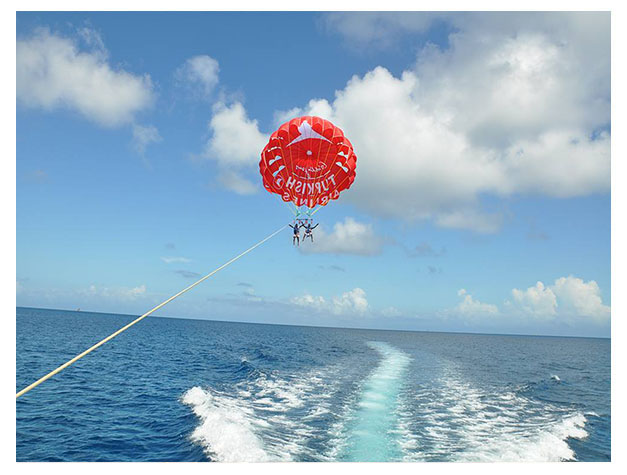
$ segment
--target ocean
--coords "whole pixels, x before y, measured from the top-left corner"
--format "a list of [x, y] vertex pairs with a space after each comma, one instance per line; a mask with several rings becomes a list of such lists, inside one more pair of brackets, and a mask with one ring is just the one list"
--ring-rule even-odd
[[[491, 462], [512, 461], [610, 461], [610, 339], [363, 330], [276, 325], [149, 317], [16, 401], [16, 461], [326, 461]], [[133, 319], [133, 316], [17, 307], [16, 392]]]

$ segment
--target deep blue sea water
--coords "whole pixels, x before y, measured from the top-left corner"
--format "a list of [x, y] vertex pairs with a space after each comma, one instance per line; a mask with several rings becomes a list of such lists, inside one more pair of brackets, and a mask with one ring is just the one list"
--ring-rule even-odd
[[[16, 401], [16, 460], [23, 461], [610, 461], [610, 339], [598, 339], [382, 331], [251, 324], [149, 317]], [[16, 392], [136, 317], [123, 315], [17, 308]]]

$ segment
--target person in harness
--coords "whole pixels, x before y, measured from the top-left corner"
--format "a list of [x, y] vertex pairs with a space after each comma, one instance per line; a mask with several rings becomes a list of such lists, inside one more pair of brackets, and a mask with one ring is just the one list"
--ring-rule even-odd
[[309, 222], [307, 222], [303, 225], [304, 227], [305, 233], [303, 237], [303, 243], [307, 237], [310, 237], [312, 244], [313, 242], [313, 235], [312, 231], [317, 227], [319, 223], [318, 223], [314, 226], [312, 226], [312, 220], [309, 220]]
[[293, 236], [293, 245], [299, 245], [300, 239], [300, 228], [301, 224], [297, 221], [296, 222], [295, 220], [294, 225], [289, 225], [293, 230], [294, 231]]

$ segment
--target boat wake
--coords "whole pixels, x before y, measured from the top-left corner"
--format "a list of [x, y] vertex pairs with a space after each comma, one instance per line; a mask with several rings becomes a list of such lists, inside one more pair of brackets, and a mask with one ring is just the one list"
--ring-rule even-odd
[[[368, 346], [378, 355], [378, 365], [360, 381], [346, 382], [347, 368], [330, 367], [291, 377], [254, 373], [249, 380], [238, 383], [230, 391], [193, 387], [183, 395], [182, 402], [190, 406], [201, 422], [191, 434], [192, 441], [202, 446], [210, 460], [227, 462], [262, 461], [470, 461], [484, 462], [505, 461], [560, 461], [577, 460], [568, 440], [587, 438], [585, 414], [531, 397], [524, 391], [478, 386], [464, 379], [463, 373], [452, 363], [415, 362], [404, 352], [388, 343], [370, 342]], [[424, 369], [417, 368], [418, 373], [409, 372], [418, 364], [426, 365]]]

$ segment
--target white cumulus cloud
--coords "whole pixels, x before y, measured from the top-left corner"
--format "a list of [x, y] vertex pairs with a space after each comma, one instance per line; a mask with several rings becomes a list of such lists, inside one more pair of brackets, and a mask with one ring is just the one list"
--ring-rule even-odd
[[261, 151], [269, 139], [259, 131], [257, 121], [249, 119], [242, 104], [238, 102], [229, 105], [219, 102], [214, 107], [214, 111], [209, 126], [212, 135], [205, 148], [205, 157], [216, 162], [220, 171], [219, 181], [226, 188], [238, 194], [252, 194], [259, 188], [252, 181], [245, 176], [247, 172], [252, 175], [258, 163]]
[[321, 296], [314, 296], [310, 294], [305, 294], [305, 295], [294, 297], [290, 300], [292, 304], [300, 305], [298, 306], [312, 307], [316, 309], [321, 310], [327, 307], [327, 302], [325, 298]]
[[351, 313], [364, 314], [368, 309], [368, 302], [366, 296], [366, 292], [360, 288], [356, 288], [350, 291], [344, 293], [338, 297], [334, 297], [332, 301], [332, 311], [336, 314], [344, 314]]
[[498, 306], [492, 304], [484, 303], [474, 299], [465, 289], [460, 289], [457, 295], [463, 298], [454, 309], [454, 312], [463, 316], [484, 316], [497, 315], [499, 312]]
[[557, 299], [555, 294], [551, 288], [545, 287], [543, 283], [538, 281], [536, 285], [525, 290], [513, 289], [511, 294], [516, 305], [520, 307], [525, 313], [540, 316], [554, 316], [557, 312]]
[[315, 296], [308, 294], [302, 296], [298, 296], [291, 299], [291, 303], [299, 306], [310, 307], [321, 312], [329, 312], [335, 315], [362, 315], [368, 312], [369, 306], [365, 291], [358, 287], [343, 293], [339, 296], [335, 296], [330, 299], [326, 299], [322, 296]]
[[181, 84], [186, 86], [196, 91], [199, 96], [205, 99], [209, 99], [212, 93], [219, 81], [219, 64], [217, 60], [207, 55], [198, 55], [186, 60], [184, 64], [177, 69], [175, 73], [176, 80]]
[[324, 232], [324, 228], [319, 227], [314, 230], [314, 241], [313, 246], [309, 240], [303, 242], [299, 248], [300, 252], [307, 253], [350, 254], [361, 255], [375, 255], [381, 253], [384, 243], [383, 238], [375, 234], [371, 224], [362, 223], [351, 217], [347, 217], [344, 221], [335, 223], [331, 233]]
[[214, 107], [214, 112], [209, 124], [212, 135], [205, 150], [207, 157], [216, 161], [221, 165], [229, 167], [241, 167], [257, 165], [260, 154], [268, 139], [265, 135], [259, 132], [257, 121], [249, 119], [242, 104], [237, 102], [230, 105], [218, 102]]
[[38, 29], [30, 36], [17, 39], [16, 49], [16, 88], [18, 102], [24, 106], [49, 110], [64, 108], [78, 112], [86, 118], [104, 126], [116, 126], [133, 122], [135, 115], [150, 106], [154, 99], [153, 89], [150, 76], [146, 75], [140, 76], [110, 66], [99, 35], [82, 31], [80, 35], [92, 49], [85, 51], [81, 50], [77, 40], [52, 33], [47, 29]]
[[604, 320], [610, 317], [610, 307], [602, 303], [601, 292], [597, 282], [593, 280], [585, 282], [580, 278], [572, 276], [558, 278], [552, 287], [558, 299], [561, 313], [572, 313], [577, 316], [591, 317], [600, 320]]
[[596, 281], [592, 280], [586, 282], [582, 279], [571, 275], [567, 277], [559, 277], [551, 286], [545, 286], [540, 280], [535, 286], [524, 290], [512, 289], [512, 301], [505, 303], [513, 310], [528, 315], [539, 317], [551, 317], [562, 320], [567, 320], [587, 318], [600, 323], [608, 322], [612, 308], [602, 303], [601, 291]]
[[462, 300], [454, 308], [441, 312], [445, 316], [458, 316], [472, 321], [479, 322], [478, 318], [484, 317], [486, 322], [496, 323], [488, 318], [497, 315], [501, 317], [500, 324], [515, 324], [540, 323], [554, 325], [569, 325], [576, 322], [581, 323], [585, 321], [594, 325], [606, 324], [610, 321], [611, 308], [603, 303], [600, 289], [596, 281], [592, 280], [586, 282], [580, 278], [571, 275], [556, 279], [552, 285], [546, 285], [540, 281], [526, 289], [511, 289], [511, 300], [505, 300], [502, 312], [498, 306], [478, 301], [464, 289], [458, 290], [458, 295]]

